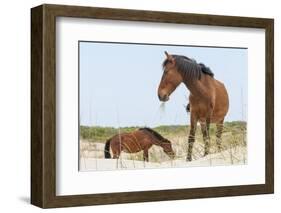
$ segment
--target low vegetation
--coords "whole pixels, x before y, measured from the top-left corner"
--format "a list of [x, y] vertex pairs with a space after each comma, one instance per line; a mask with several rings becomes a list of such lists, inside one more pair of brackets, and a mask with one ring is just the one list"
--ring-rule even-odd
[[[103, 151], [105, 141], [114, 135], [119, 133], [130, 132], [139, 128], [140, 127], [125, 127], [119, 128], [92, 126], [93, 127], [81, 126], [80, 129], [80, 157], [91, 158], [104, 158]], [[247, 143], [246, 130], [246, 122], [236, 121], [232, 122], [224, 122], [224, 129], [222, 137], [222, 151], [230, 150], [231, 161], [234, 165], [236, 162], [242, 162], [246, 163], [247, 158], [246, 147]], [[173, 125], [169, 126], [159, 126], [152, 129], [158, 132], [164, 137], [170, 140], [172, 143], [173, 148], [176, 154], [176, 159], [183, 159], [186, 157], [187, 149], [187, 145], [189, 129], [189, 125]], [[204, 145], [200, 127], [199, 125], [196, 134], [196, 141], [194, 145], [193, 156], [194, 160], [202, 158], [204, 150]], [[149, 157], [151, 162], [161, 162], [169, 160], [168, 156], [164, 155], [162, 148], [154, 145], [149, 152]], [[210, 135], [211, 139], [210, 144], [210, 154], [217, 153], [216, 138], [215, 134], [216, 132], [216, 125], [210, 125]], [[141, 161], [142, 159], [142, 153], [128, 154], [123, 153], [123, 158], [126, 159]], [[246, 151], [241, 154], [241, 148]]]
[[[119, 128], [107, 127], [94, 126], [90, 127], [86, 126], [81, 126], [80, 129], [80, 136], [82, 140], [86, 140], [90, 142], [104, 142], [111, 137], [116, 134], [120, 133], [131, 132], [141, 127], [123, 127]], [[185, 136], [187, 137], [189, 130], [189, 126], [187, 125], [172, 125], [168, 126], [160, 126], [153, 128], [154, 130], [158, 132], [165, 137], [181, 136]], [[232, 122], [225, 122], [224, 125], [224, 133], [231, 133], [231, 135], [235, 136], [244, 135], [246, 131], [246, 122], [238, 121], [234, 121]], [[214, 138], [216, 130], [216, 125], [211, 125], [210, 128], [210, 136]], [[197, 136], [199, 132], [201, 135], [200, 128], [201, 127], [198, 127], [197, 134]]]

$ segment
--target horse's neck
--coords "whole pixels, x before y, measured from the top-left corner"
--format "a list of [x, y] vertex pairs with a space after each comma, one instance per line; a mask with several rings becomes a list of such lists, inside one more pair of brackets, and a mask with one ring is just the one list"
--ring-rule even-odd
[[202, 75], [201, 78], [201, 80], [197, 80], [185, 79], [183, 82], [192, 95], [196, 96], [197, 97], [206, 97], [206, 92], [208, 92], [208, 88], [202, 82], [205, 80], [206, 76]]
[[185, 80], [184, 82], [183, 82], [192, 95], [197, 96], [202, 95], [201, 92], [202, 94], [201, 88], [197, 82]]
[[154, 145], [161, 146], [161, 141], [155, 138], [155, 139], [152, 140], [152, 142]]

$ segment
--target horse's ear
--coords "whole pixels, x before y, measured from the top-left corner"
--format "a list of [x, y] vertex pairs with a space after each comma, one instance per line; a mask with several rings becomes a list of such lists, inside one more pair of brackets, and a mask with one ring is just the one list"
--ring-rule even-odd
[[171, 55], [167, 53], [169, 52], [166, 51], [164, 52], [166, 56], [168, 61], [172, 63], [174, 66], [175, 64], [175, 58]]

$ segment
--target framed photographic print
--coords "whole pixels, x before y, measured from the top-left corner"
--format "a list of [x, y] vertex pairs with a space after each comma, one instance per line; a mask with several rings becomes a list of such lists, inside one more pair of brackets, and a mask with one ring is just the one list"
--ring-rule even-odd
[[274, 193], [274, 26], [273, 19], [208, 15], [117, 9], [54, 5], [42, 5], [31, 9], [31, 194], [31, 203], [43, 208], [170, 200]]

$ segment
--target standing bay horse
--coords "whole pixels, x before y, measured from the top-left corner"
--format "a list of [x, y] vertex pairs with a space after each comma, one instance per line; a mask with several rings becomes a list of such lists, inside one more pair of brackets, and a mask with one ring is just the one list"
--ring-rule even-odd
[[229, 107], [229, 103], [228, 94], [224, 85], [224, 84], [215, 79], [214, 75], [210, 69], [200, 62], [199, 65], [196, 61], [185, 56], [177, 55], [171, 55], [165, 52], [166, 58], [163, 63], [163, 70], [164, 70], [158, 90], [158, 96], [161, 101], [165, 102], [169, 100], [169, 97], [179, 84], [183, 82], [189, 91], [190, 91], [189, 100], [190, 122], [190, 131], [188, 141], [188, 146], [187, 161], [192, 161], [192, 151], [195, 138], [195, 134], [198, 120], [200, 122], [202, 134], [203, 134], [203, 140], [205, 144], [204, 156], [209, 155], [210, 142], [209, 129], [210, 123], [216, 123], [217, 129], [216, 136], [216, 140], [219, 151], [221, 150], [221, 137], [223, 129], [223, 123]]
[[163, 137], [155, 131], [149, 128], [141, 128], [129, 133], [123, 133], [117, 134], [107, 140], [105, 146], [104, 150], [104, 154], [105, 158], [111, 158], [110, 149], [111, 148], [113, 154], [113, 158], [118, 159], [122, 151], [129, 153], [135, 153], [139, 152], [143, 150], [143, 159], [148, 162], [149, 160], [148, 150], [153, 146], [151, 145], [156, 145], [162, 147], [164, 152], [171, 158], [174, 158], [175, 154], [172, 148], [171, 142], [167, 139]]

